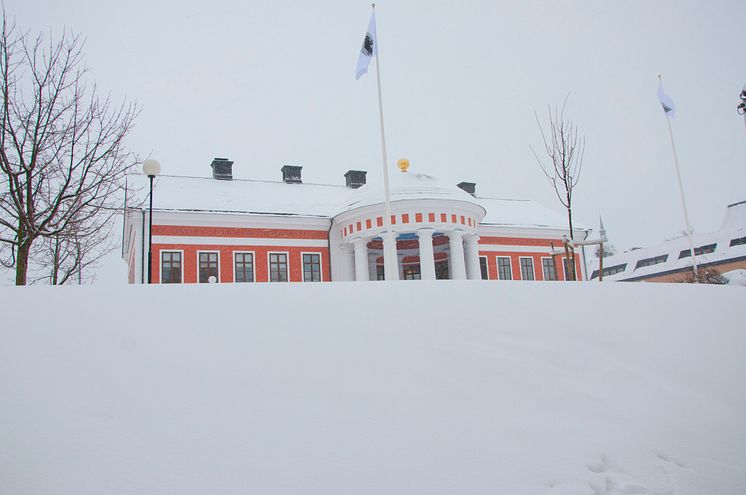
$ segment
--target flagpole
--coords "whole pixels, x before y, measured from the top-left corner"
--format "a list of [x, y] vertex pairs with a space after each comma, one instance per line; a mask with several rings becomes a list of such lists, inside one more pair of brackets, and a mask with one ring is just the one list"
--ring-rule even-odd
[[[384, 229], [384, 266], [385, 280], [398, 280], [398, 263], [392, 263], [392, 260], [396, 260], [396, 238], [391, 228], [391, 215], [390, 192], [384, 124], [382, 97], [379, 59], [380, 57], [380, 51], [377, 45], [375, 55], [379, 112], [381, 135], [382, 157], [385, 202]], [[387, 236], [393, 237], [387, 244], [386, 240]], [[372, 8], [375, 12], [375, 3], [372, 3]], [[378, 36], [376, 32], [376, 42], [378, 42]], [[388, 244], [389, 252], [385, 249]], [[393, 241], [393, 249], [390, 248]]]
[[[695, 251], [691, 235], [691, 231], [688, 214], [680, 172], [678, 160], [671, 123], [671, 119], [668, 112], [664, 112], [666, 117], [671, 144], [681, 200], [683, 209], [686, 230], [692, 261], [692, 265], [695, 281], [698, 281], [698, 269], [695, 255]], [[662, 76], [658, 75], [659, 81], [662, 81]]]

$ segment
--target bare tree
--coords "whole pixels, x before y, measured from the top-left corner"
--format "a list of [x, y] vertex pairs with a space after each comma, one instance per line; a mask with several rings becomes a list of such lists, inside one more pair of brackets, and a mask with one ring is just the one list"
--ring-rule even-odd
[[[585, 148], [585, 138], [579, 135], [577, 127], [573, 122], [565, 118], [565, 109], [569, 93], [561, 107], [547, 108], [548, 120], [548, 128], [546, 132], [535, 112], [535, 118], [541, 134], [546, 156], [543, 160], [532, 146], [530, 147], [542, 171], [553, 188], [559, 200], [566, 210], [567, 214], [570, 240], [574, 238], [572, 215], [573, 199], [573, 192], [580, 178]], [[570, 268], [571, 280], [575, 279], [575, 265], [574, 258], [568, 258]]]
[[95, 268], [104, 256], [115, 249], [116, 245], [111, 235], [113, 224], [113, 218], [102, 214], [95, 217], [87, 223], [71, 222], [66, 230], [53, 236], [40, 239], [34, 246], [31, 256], [33, 262], [29, 267], [29, 278], [31, 283], [43, 282], [52, 285], [79, 284], [92, 279], [91, 270]]
[[[4, 244], [2, 264], [15, 268], [15, 284], [25, 286], [34, 242], [41, 238], [69, 245], [84, 231], [94, 230], [100, 232], [121, 200], [125, 174], [135, 165], [135, 158], [123, 148], [123, 140], [131, 129], [138, 110], [133, 103], [112, 104], [109, 97], [99, 97], [95, 85], [86, 84], [87, 69], [82, 56], [83, 43], [79, 36], [64, 32], [58, 40], [43, 35], [31, 36], [8, 21], [4, 11], [0, 41], [0, 91], [3, 102], [0, 126], [0, 244]], [[84, 235], [81, 244], [93, 240]]]

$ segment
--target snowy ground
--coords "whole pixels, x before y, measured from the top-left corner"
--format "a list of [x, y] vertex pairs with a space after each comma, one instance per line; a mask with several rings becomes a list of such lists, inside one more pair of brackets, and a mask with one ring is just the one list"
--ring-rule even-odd
[[0, 325], [0, 493], [16, 495], [149, 494], [511, 494], [617, 495], [746, 494], [746, 308], [743, 288], [660, 284], [592, 284], [464, 282], [427, 282], [252, 285], [0, 288], [4, 311]]

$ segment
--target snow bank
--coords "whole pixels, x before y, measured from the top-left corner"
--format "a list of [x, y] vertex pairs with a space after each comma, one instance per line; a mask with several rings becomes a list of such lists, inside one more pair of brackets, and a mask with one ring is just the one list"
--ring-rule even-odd
[[4, 309], [0, 333], [0, 492], [10, 494], [180, 494], [573, 494], [733, 494], [746, 492], [746, 309], [742, 288], [664, 284], [583, 284], [439, 281], [429, 282], [121, 287], [0, 288]]

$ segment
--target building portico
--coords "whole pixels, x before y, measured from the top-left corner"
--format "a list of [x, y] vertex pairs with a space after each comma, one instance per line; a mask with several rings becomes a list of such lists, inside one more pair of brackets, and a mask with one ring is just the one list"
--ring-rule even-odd
[[[350, 280], [364, 281], [385, 279], [385, 273], [397, 274], [399, 279], [412, 279], [433, 280], [444, 278], [457, 279], [479, 279], [478, 226], [485, 214], [484, 208], [475, 201], [473, 197], [458, 187], [445, 184], [428, 175], [403, 172], [392, 181], [390, 231], [386, 230], [383, 220], [384, 204], [376, 189], [365, 186], [355, 191], [346, 210], [334, 218], [332, 228], [341, 251], [347, 251], [347, 246], [352, 246], [355, 270]], [[387, 262], [394, 264], [390, 273], [385, 266]]]

